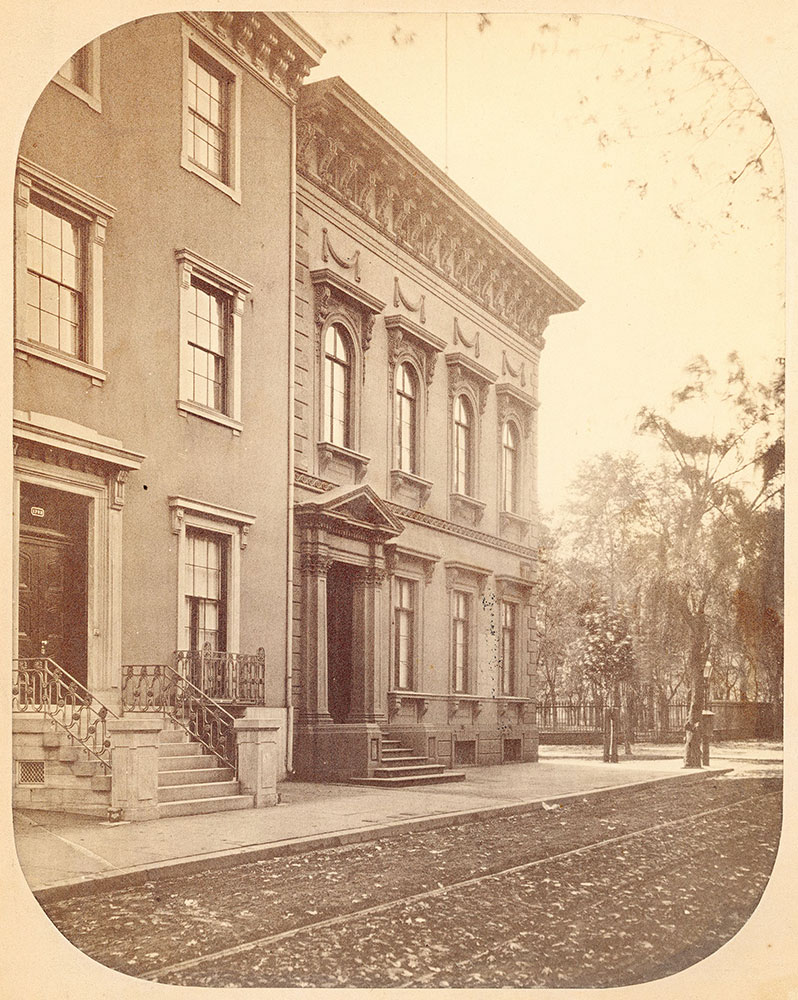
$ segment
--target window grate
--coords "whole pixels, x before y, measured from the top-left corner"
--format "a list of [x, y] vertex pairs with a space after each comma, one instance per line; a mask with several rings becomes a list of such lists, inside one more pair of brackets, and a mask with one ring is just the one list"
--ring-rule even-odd
[[44, 784], [45, 780], [45, 763], [42, 759], [37, 761], [18, 761], [18, 783], [22, 785], [37, 785]]

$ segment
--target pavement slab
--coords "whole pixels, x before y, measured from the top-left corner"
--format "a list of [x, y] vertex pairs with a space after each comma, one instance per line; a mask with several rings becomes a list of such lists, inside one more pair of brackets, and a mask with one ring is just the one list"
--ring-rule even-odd
[[533, 808], [542, 801], [666, 779], [688, 779], [719, 772], [715, 769], [684, 771], [679, 759], [625, 761], [610, 766], [599, 759], [544, 759], [537, 763], [468, 768], [466, 781], [457, 784], [386, 790], [355, 786], [288, 782], [280, 784], [281, 804], [265, 809], [168, 818], [138, 823], [113, 823], [71, 814], [19, 810], [15, 812], [15, 838], [20, 865], [31, 889], [39, 894], [105, 878], [141, 880], [175, 869], [229, 864], [234, 857], [302, 850], [378, 836], [387, 829], [406, 829], [425, 824], [462, 820], [488, 811]]

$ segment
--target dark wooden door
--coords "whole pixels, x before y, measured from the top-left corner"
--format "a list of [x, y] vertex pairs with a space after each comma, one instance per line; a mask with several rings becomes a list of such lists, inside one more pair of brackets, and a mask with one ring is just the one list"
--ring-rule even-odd
[[[19, 545], [18, 653], [20, 658], [41, 656], [42, 642], [46, 642], [46, 654], [83, 684], [87, 683], [87, 543], [85, 525], [85, 506], [78, 501], [77, 507], [60, 518], [59, 530], [44, 528], [25, 523], [29, 518], [22, 517]], [[41, 494], [54, 492], [39, 489], [35, 498], [38, 504], [50, 503], [50, 498]], [[30, 499], [23, 494], [23, 503], [30, 505]], [[46, 508], [34, 505], [36, 512]]]
[[327, 581], [327, 663], [328, 685], [328, 709], [334, 723], [346, 722], [350, 709], [352, 680], [352, 652], [353, 588], [353, 575], [356, 571], [355, 567], [340, 563], [333, 563], [328, 572]]

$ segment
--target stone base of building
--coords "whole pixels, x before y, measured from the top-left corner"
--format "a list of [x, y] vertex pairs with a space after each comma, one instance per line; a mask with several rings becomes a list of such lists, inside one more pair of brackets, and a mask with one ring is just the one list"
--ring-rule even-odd
[[100, 764], [87, 758], [86, 754], [71, 745], [68, 737], [55, 731], [51, 723], [42, 716], [14, 716], [12, 729], [13, 773], [12, 804], [14, 808], [58, 811], [106, 817], [111, 804], [111, 779]]
[[294, 775], [301, 780], [326, 781], [345, 781], [351, 778], [371, 777], [375, 769], [380, 766], [380, 748], [382, 732], [377, 723], [349, 723], [339, 724], [324, 722], [310, 725], [299, 723], [295, 730]]
[[429, 724], [390, 725], [385, 732], [386, 738], [400, 741], [403, 746], [411, 747], [416, 755], [426, 757], [429, 763], [454, 768], [471, 765], [489, 766], [514, 762], [536, 762], [538, 758], [538, 729], [527, 727], [511, 727], [500, 729], [493, 727], [473, 727], [465, 726], [454, 728]]

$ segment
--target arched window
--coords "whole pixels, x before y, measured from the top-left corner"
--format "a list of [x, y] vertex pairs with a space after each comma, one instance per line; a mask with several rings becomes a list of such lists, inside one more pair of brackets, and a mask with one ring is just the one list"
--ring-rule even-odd
[[519, 454], [517, 429], [512, 422], [506, 421], [502, 429], [502, 510], [512, 513], [516, 512], [518, 504], [518, 460]]
[[453, 433], [453, 489], [455, 493], [470, 495], [473, 488], [472, 471], [473, 425], [473, 413], [470, 403], [464, 395], [460, 395], [455, 399], [453, 415], [454, 422]]
[[403, 363], [397, 367], [395, 385], [395, 434], [397, 467], [402, 471], [417, 474], [417, 404], [418, 396], [416, 376], [410, 363]]
[[328, 329], [325, 336], [323, 437], [329, 442], [346, 448], [350, 448], [351, 380], [352, 362], [348, 336], [344, 328], [338, 324], [333, 324]]

